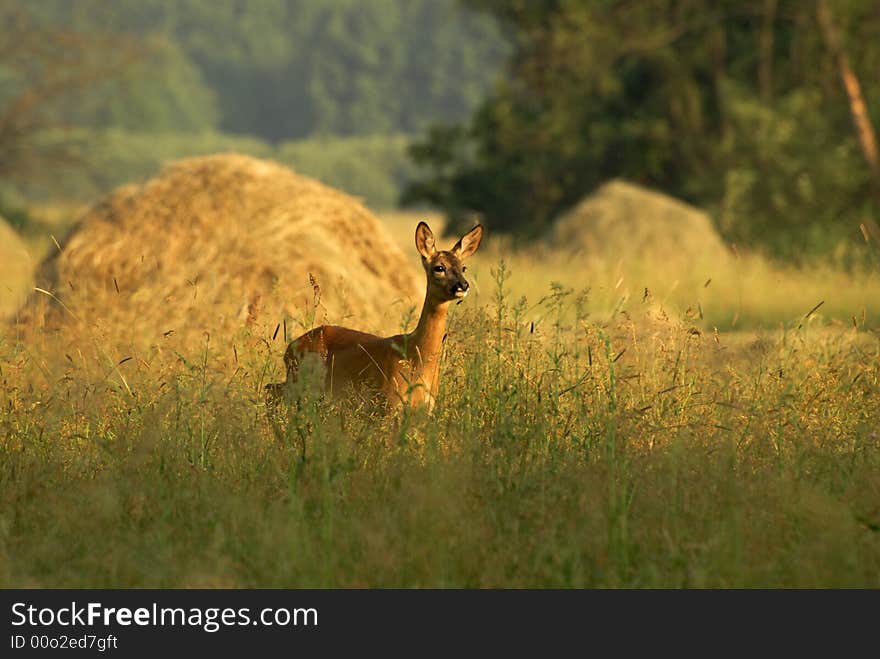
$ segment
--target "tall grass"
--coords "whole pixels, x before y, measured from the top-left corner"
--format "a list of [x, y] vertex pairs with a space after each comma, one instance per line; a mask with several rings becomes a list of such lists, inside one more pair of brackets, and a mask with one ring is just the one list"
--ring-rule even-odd
[[453, 310], [441, 371], [441, 390], [434, 416], [406, 411], [401, 418], [379, 418], [311, 392], [273, 428], [266, 418], [262, 386], [280, 376], [282, 343], [269, 326], [244, 331], [229, 342], [206, 336], [199, 345], [144, 345], [131, 336], [98, 337], [85, 327], [55, 337], [26, 327], [0, 344], [0, 587], [497, 587], [879, 587], [880, 577], [880, 339], [865, 328], [804, 321], [805, 309], [779, 330], [745, 333], [708, 330], [633, 296], [612, 313], [596, 313], [594, 289], [585, 296], [560, 283], [524, 300], [516, 266], [485, 261], [472, 269], [479, 271], [480, 293]]
[[[811, 322], [880, 329], [880, 252], [876, 243], [867, 246], [867, 258], [846, 268], [830, 259], [813, 259], [801, 264], [778, 262], [756, 252], [733, 248], [727, 260], [681, 258], [678, 254], [653, 253], [647, 258], [620, 258], [613, 253], [595, 254], [531, 244], [520, 246], [490, 233], [468, 267], [476, 290], [490, 291], [493, 285], [491, 270], [500, 259], [506, 260], [510, 270], [509, 289], [513, 298], [524, 296], [534, 302], [546, 295], [549, 281], [577, 291], [589, 291], [591, 318], [607, 321], [624, 309], [642, 309], [646, 304], [677, 318], [682, 318], [701, 330], [733, 331], [766, 328], [779, 329], [798, 324], [809, 310], [822, 303], [810, 317]], [[382, 214], [382, 218], [407, 254], [413, 249], [412, 227], [423, 218], [439, 233], [444, 221], [441, 216], [429, 213], [396, 212]], [[687, 253], [699, 252], [699, 244], [690, 244]]]

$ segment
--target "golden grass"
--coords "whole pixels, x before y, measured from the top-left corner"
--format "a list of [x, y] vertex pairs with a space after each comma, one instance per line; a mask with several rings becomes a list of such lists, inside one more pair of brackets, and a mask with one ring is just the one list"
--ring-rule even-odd
[[880, 583], [880, 434], [880, 340], [856, 328], [804, 326], [786, 331], [694, 333], [689, 323], [637, 306], [602, 321], [558, 287], [542, 303], [521, 305], [507, 294], [501, 264], [495, 264], [496, 279], [452, 311], [435, 416], [407, 415], [398, 421], [370, 417], [348, 406], [306, 396], [283, 420], [280, 441], [266, 422], [261, 385], [277, 376], [283, 343], [255, 326], [228, 341], [203, 338], [181, 346], [177, 354], [124, 345], [125, 336], [98, 336], [84, 325], [63, 336], [32, 335], [0, 343], [4, 385], [0, 396], [0, 587], [877, 587]]
[[[492, 233], [490, 226], [479, 252], [471, 260], [468, 270], [475, 294], [487, 296], [493, 285], [493, 271], [503, 259], [508, 269], [508, 289], [511, 299], [527, 298], [532, 304], [549, 294], [551, 281], [576, 292], [586, 291], [586, 310], [599, 321], [608, 320], [621, 311], [638, 314], [648, 307], [703, 330], [732, 330], [777, 329], [801, 323], [808, 312], [821, 303], [806, 321], [814, 325], [839, 324], [880, 331], [880, 271], [865, 268], [847, 272], [822, 261], [800, 266], [776, 262], [756, 252], [732, 249], [728, 259], [670, 259], [657, 252], [634, 259], [631, 251], [622, 256], [607, 248], [592, 254], [539, 243], [516, 247], [505, 238]], [[433, 227], [443, 225], [442, 217], [433, 213], [399, 212], [379, 215], [403, 250], [412, 243], [415, 224], [423, 219]], [[536, 309], [523, 322], [538, 322], [546, 315]], [[707, 239], [713, 244], [717, 237], [711, 232]], [[692, 237], [692, 249], [697, 252], [696, 238]]]
[[[118, 326], [67, 325], [64, 333], [47, 333], [36, 323], [21, 323], [0, 341], [0, 587], [879, 587], [880, 575], [880, 346], [877, 273], [780, 266], [751, 253], [734, 256], [730, 271], [705, 272], [655, 259], [623, 261], [612, 254], [586, 257], [546, 246], [515, 247], [490, 232], [468, 267], [474, 293], [451, 311], [436, 413], [380, 419], [309, 393], [283, 416], [277, 437], [266, 420], [263, 385], [280, 377], [284, 337], [268, 322], [242, 323], [228, 336], [185, 331], [155, 345], [147, 323]], [[435, 215], [397, 213], [385, 218], [384, 242], [398, 244], [415, 268], [414, 227], [423, 218], [439, 233], [442, 221]], [[215, 313], [211, 299], [200, 294], [186, 306], [197, 320]], [[373, 296], [374, 307], [399, 325], [396, 305]], [[114, 292], [106, 301], [124, 319], [129, 298]]]

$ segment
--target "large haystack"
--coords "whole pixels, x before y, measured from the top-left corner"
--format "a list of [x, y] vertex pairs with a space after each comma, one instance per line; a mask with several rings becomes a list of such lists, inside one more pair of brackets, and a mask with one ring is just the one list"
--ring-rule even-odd
[[684, 262], [701, 263], [726, 262], [729, 254], [708, 215], [699, 209], [666, 195], [620, 180], [613, 180], [600, 187], [597, 191], [583, 200], [555, 224], [552, 240], [557, 246], [580, 251], [585, 257], [627, 261], [646, 260], [657, 262]]
[[0, 216], [0, 320], [7, 318], [13, 314], [23, 302], [32, 286], [32, 263], [24, 244], [15, 231]]
[[[345, 323], [366, 331], [394, 331], [408, 306], [422, 302], [416, 255], [404, 256], [380, 223], [358, 200], [275, 163], [230, 153], [176, 161], [143, 185], [124, 186], [88, 211], [65, 241], [61, 250], [41, 265], [37, 283], [59, 297], [61, 305], [44, 295], [30, 302], [31, 309], [51, 323], [77, 318], [83, 323], [102, 325], [106, 330], [152, 341], [174, 331], [175, 335], [200, 336], [205, 332], [228, 337], [247, 323], [273, 327], [287, 317], [290, 335], [313, 322]], [[320, 287], [320, 303], [315, 312], [310, 274]]]

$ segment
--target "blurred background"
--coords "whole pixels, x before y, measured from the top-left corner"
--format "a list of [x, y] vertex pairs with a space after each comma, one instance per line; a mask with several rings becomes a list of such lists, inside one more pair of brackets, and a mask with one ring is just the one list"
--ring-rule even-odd
[[2, 7], [4, 42], [0, 56], [0, 137], [3, 154], [3, 203], [6, 211], [33, 201], [72, 199], [87, 200], [122, 183], [153, 175], [165, 160], [228, 149], [276, 159], [365, 198], [372, 207], [396, 207], [403, 185], [416, 174], [406, 148], [436, 123], [464, 123], [488, 97], [512, 48], [490, 13], [473, 11], [453, 0], [383, 0], [368, 3], [344, 0], [251, 0], [247, 1], [99, 0], [3, 0]]
[[[713, 587], [880, 588], [880, 174], [876, 131], [880, 125], [880, 0], [0, 0], [0, 321], [0, 381], [0, 587]], [[267, 414], [264, 386], [285, 380], [284, 348], [307, 329], [329, 323], [387, 336], [414, 328], [424, 299], [425, 277], [412, 237], [418, 220], [427, 220], [444, 249], [478, 220], [489, 230], [468, 266], [469, 298], [450, 306], [434, 414], [374, 415], [354, 399], [336, 404], [297, 384], [289, 407]]]
[[[171, 159], [230, 150], [274, 160], [363, 199], [371, 209], [399, 222], [407, 244], [413, 217], [387, 214], [403, 206], [436, 211], [436, 222], [456, 232], [479, 220], [517, 246], [554, 236], [557, 245], [580, 240], [570, 227], [615, 215], [651, 217], [655, 192], [704, 217], [678, 235], [654, 223], [643, 239], [656, 242], [663, 233], [673, 249], [701, 231], [707, 238], [686, 248], [687, 257], [713, 256], [720, 241], [778, 263], [830, 267], [836, 272], [876, 271], [880, 182], [876, 128], [880, 119], [880, 3], [872, 0], [370, 0], [4, 0], [0, 5], [0, 214], [37, 253], [85, 206], [121, 184], [146, 181]], [[641, 227], [613, 221], [602, 229], [637, 241]], [[599, 250], [602, 234], [581, 240], [584, 249]], [[597, 196], [611, 212], [582, 205]]]

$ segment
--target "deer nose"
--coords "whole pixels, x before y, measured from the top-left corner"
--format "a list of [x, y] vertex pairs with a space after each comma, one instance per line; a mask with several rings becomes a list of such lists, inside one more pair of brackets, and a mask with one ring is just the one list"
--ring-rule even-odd
[[469, 283], [463, 280], [456, 283], [453, 287], [453, 293], [460, 291], [467, 291], [469, 287]]

